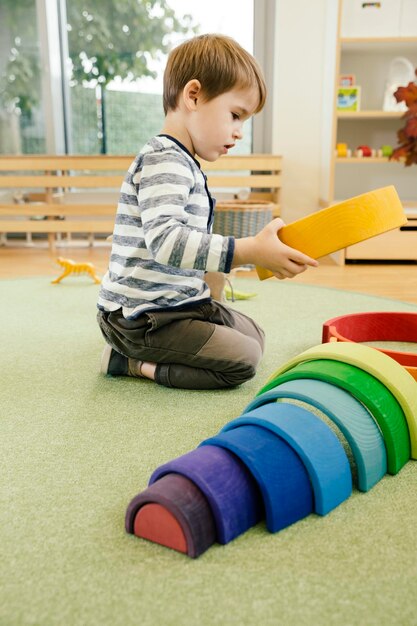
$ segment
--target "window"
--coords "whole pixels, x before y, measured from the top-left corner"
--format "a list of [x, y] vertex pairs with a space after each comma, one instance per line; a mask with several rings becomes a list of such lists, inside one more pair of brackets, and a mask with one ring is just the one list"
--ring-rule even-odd
[[[128, 14], [113, 0], [102, 0], [88, 3], [83, 0], [67, 0], [66, 7], [70, 63], [72, 71], [70, 82], [71, 121], [70, 136], [71, 150], [76, 153], [136, 153], [149, 138], [161, 130], [164, 118], [162, 106], [162, 77], [168, 50], [188, 37], [205, 32], [219, 32], [235, 37], [248, 51], [253, 52], [253, 0], [211, 0], [210, 5], [192, 0], [171, 0], [159, 3], [158, 11], [148, 3], [138, 2]], [[251, 121], [246, 128], [246, 138], [239, 147], [241, 152], [251, 152]]]
[[[0, 153], [39, 153], [46, 152], [136, 154], [150, 136], [159, 132], [163, 124], [162, 95], [162, 76], [167, 54], [174, 45], [195, 34], [217, 32], [232, 36], [253, 53], [254, 27], [254, 0], [210, 0], [209, 4], [190, 0], [132, 0], [128, 3], [108, 0], [2, 0], [0, 6]], [[233, 152], [249, 153], [252, 147], [252, 120], [246, 123], [244, 139]], [[41, 75], [40, 67], [47, 68]]]
[[45, 134], [44, 111], [41, 84], [39, 36], [36, 7], [36, 0], [3, 0], [0, 4], [0, 153], [45, 153]]

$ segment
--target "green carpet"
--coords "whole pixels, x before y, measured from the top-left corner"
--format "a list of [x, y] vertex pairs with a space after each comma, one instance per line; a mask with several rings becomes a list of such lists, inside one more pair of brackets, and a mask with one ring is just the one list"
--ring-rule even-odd
[[99, 626], [325, 625], [417, 625], [417, 552], [415, 534], [417, 514], [417, 465], [410, 461], [396, 477], [387, 476], [367, 494], [357, 492], [325, 518], [313, 515], [275, 535], [269, 534], [262, 523], [226, 546], [213, 545], [198, 561], [124, 533], [124, 511], [131, 498], [146, 487], [151, 472], [159, 465], [194, 448], [240, 412], [273, 371], [292, 356], [321, 341], [321, 324], [328, 318], [348, 312], [386, 310], [417, 311], [413, 305], [336, 290], [302, 286], [291, 282], [238, 280], [239, 289], [259, 292], [254, 300], [235, 303], [235, 307], [254, 317], [267, 331], [267, 350], [256, 378], [238, 389], [212, 392], [170, 390], [148, 381], [103, 378], [97, 371], [103, 343], [95, 321], [96, 286], [86, 277], [77, 277], [53, 287], [46, 278], [0, 281], [1, 374], [0, 537], [0, 626]]

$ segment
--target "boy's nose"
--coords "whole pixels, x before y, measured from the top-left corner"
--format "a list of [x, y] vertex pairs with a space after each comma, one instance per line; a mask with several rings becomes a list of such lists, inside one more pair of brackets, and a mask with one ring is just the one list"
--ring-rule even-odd
[[235, 139], [242, 139], [243, 136], [243, 132], [242, 128], [236, 128], [233, 134]]

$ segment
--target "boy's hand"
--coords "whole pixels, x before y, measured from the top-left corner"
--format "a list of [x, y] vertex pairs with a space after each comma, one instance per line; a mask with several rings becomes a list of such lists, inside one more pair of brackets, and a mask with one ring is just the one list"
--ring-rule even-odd
[[284, 225], [284, 223], [280, 218], [276, 218], [264, 227], [256, 236], [236, 239], [235, 244], [235, 252], [232, 267], [250, 263], [268, 269], [279, 279], [292, 278], [306, 270], [309, 266], [314, 267], [318, 267], [318, 262], [310, 257], [297, 250], [286, 245], [280, 240], [277, 234]]

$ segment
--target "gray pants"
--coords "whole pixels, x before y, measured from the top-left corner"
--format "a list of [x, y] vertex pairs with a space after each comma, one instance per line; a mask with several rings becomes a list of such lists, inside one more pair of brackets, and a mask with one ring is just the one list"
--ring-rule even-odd
[[264, 333], [252, 319], [216, 301], [212, 300], [188, 309], [180, 311], [170, 310], [144, 313], [137, 320], [126, 320], [120, 310], [110, 313], [99, 311], [97, 318], [102, 332], [106, 340], [115, 350], [129, 358], [156, 363], [155, 381], [159, 384], [170, 387], [192, 389], [210, 389], [236, 386], [252, 378], [263, 353], [264, 341]]

